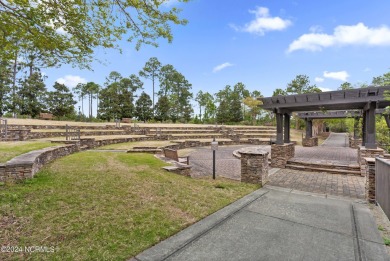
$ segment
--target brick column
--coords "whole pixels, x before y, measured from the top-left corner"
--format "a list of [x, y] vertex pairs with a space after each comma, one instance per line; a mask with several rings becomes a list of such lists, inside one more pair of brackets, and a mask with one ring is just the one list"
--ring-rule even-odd
[[268, 180], [268, 155], [269, 153], [258, 148], [248, 147], [250, 148], [245, 148], [238, 150], [241, 155], [241, 181], [243, 182], [264, 185]]
[[366, 162], [365, 158], [374, 158], [377, 156], [383, 156], [384, 154], [384, 150], [380, 148], [375, 149], [371, 149], [367, 148], [364, 146], [359, 146], [358, 149], [358, 162], [361, 168], [361, 176], [365, 176], [366, 174]]
[[287, 144], [279, 145], [275, 144], [271, 146], [271, 167], [281, 168], [285, 168], [287, 161], [295, 155], [295, 147], [293, 143], [289, 143]]
[[365, 188], [365, 196], [366, 200], [370, 203], [375, 203], [376, 196], [375, 195], [375, 158], [364, 158], [365, 162], [366, 181]]

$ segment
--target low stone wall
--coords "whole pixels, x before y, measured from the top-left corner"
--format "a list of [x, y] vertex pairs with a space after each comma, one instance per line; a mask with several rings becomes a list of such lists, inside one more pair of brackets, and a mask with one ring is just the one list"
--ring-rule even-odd
[[370, 203], [375, 203], [376, 198], [375, 189], [375, 158], [364, 158], [365, 164], [365, 174], [366, 178], [365, 191], [366, 200]]
[[351, 148], [358, 149], [359, 147], [360, 145], [361, 147], [362, 141], [361, 139], [354, 139], [354, 138], [350, 136], [349, 139], [349, 147]]
[[245, 144], [262, 145], [270, 145], [270, 139], [260, 139], [250, 138], [246, 140], [242, 140], [241, 138], [240, 142], [241, 144]]
[[239, 151], [241, 158], [241, 181], [248, 183], [264, 185], [268, 182], [268, 155], [269, 153], [258, 148], [251, 147], [249, 148], [244, 148]]
[[374, 149], [368, 149], [364, 147], [366, 146], [358, 146], [358, 162], [360, 166], [361, 172], [361, 176], [365, 176], [366, 174], [366, 162], [365, 158], [374, 158], [377, 156], [381, 156], [383, 157], [385, 151], [384, 150], [380, 148]]
[[318, 137], [313, 137], [309, 138], [303, 138], [302, 141], [302, 146], [305, 147], [311, 147], [318, 146]]
[[28, 178], [32, 178], [44, 165], [58, 158], [74, 153], [80, 149], [79, 145], [74, 144], [72, 145], [68, 145], [46, 148], [30, 152], [16, 157], [4, 164], [0, 164], [0, 182], [24, 180]]
[[[63, 131], [61, 132], [31, 132], [28, 134], [28, 138], [31, 139], [51, 138], [54, 137], [65, 137], [67, 132]], [[95, 136], [114, 135], [129, 135], [133, 133], [129, 130], [125, 131], [98, 131], [84, 132], [80, 132], [80, 136]]]
[[29, 139], [31, 130], [27, 129], [8, 129], [7, 132], [7, 139], [0, 137], [0, 140], [9, 141], [24, 141]]
[[293, 143], [288, 143], [286, 144], [281, 145], [273, 144], [271, 147], [271, 167], [280, 168], [285, 168], [287, 161], [295, 155], [295, 147]]

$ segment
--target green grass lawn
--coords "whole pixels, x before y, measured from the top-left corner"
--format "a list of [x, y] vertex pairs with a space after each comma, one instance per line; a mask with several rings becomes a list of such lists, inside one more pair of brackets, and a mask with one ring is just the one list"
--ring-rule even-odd
[[258, 188], [259, 186], [225, 180], [193, 179], [166, 172], [160, 168], [166, 164], [148, 154], [127, 154], [104, 152], [81, 152], [60, 159], [46, 166], [32, 179], [20, 184], [9, 184], [0, 186], [0, 245], [21, 246], [43, 246], [55, 248], [54, 253], [12, 254], [0, 253], [0, 260], [126, 260], [147, 248], [172, 235], [200, 219], [212, 213]]
[[49, 142], [35, 141], [19, 141], [15, 142], [1, 142], [0, 145], [0, 163], [4, 163], [13, 158], [17, 156], [31, 151], [40, 149], [53, 146], [57, 146], [56, 145]]

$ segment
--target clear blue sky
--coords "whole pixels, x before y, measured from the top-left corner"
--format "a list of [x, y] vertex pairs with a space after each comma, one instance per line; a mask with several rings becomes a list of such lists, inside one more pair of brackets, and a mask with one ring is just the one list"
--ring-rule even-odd
[[[103, 85], [106, 76], [112, 71], [118, 71], [124, 76], [138, 73], [148, 59], [154, 56], [158, 58], [162, 64], [171, 64], [187, 78], [192, 85], [192, 90], [194, 94], [200, 90], [215, 93], [226, 85], [233, 85], [238, 82], [243, 82], [249, 90], [259, 90], [265, 96], [271, 96], [274, 89], [282, 88], [299, 74], [306, 74], [315, 83], [324, 90], [336, 90], [345, 80], [353, 84], [362, 83], [370, 83], [373, 77], [389, 71], [390, 51], [390, 0], [351, 0], [329, 1], [311, 0], [279, 1], [270, 0], [254, 1], [225, 0], [221, 1], [193, 0], [186, 4], [170, 2], [183, 10], [180, 16], [189, 20], [188, 25], [173, 27], [174, 41], [170, 44], [161, 39], [159, 48], [145, 46], [139, 51], [134, 50], [134, 43], [122, 42], [123, 54], [113, 50], [96, 50], [96, 58], [105, 61], [105, 65], [98, 63], [93, 64], [94, 71], [81, 70], [67, 66], [56, 69], [43, 69], [48, 78], [46, 82], [49, 89], [58, 78], [70, 87], [74, 86], [77, 81], [92, 81]], [[151, 95], [151, 82], [143, 78], [144, 90]]]

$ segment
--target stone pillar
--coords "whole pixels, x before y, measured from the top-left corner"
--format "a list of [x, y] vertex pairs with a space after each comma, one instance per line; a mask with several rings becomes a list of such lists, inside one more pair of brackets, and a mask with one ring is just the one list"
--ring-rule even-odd
[[375, 203], [375, 198], [376, 200], [375, 193], [375, 158], [364, 158], [365, 162], [366, 183], [365, 186], [365, 194], [366, 200], [370, 203]]
[[287, 143], [289, 144], [285, 144], [281, 145], [275, 144], [271, 146], [271, 167], [281, 168], [285, 168], [287, 161], [295, 155], [295, 147], [293, 143]]
[[371, 149], [375, 149], [377, 148], [376, 139], [375, 117], [376, 104], [375, 102], [371, 102], [368, 107], [369, 107], [367, 114], [367, 120], [366, 131], [367, 129], [366, 138], [365, 147]]
[[359, 146], [358, 149], [358, 162], [360, 166], [361, 170], [361, 175], [364, 176], [366, 175], [366, 162], [365, 158], [374, 158], [377, 156], [383, 156], [384, 154], [384, 150], [380, 148], [374, 149], [370, 149], [363, 146]]
[[284, 143], [290, 143], [290, 115], [286, 113], [285, 115], [284, 113]]
[[258, 148], [250, 147], [248, 148], [244, 148], [239, 151], [241, 158], [241, 182], [243, 182], [263, 185], [268, 182], [268, 155], [269, 153]]
[[277, 132], [277, 137], [276, 144], [282, 145], [284, 143], [283, 140], [283, 114], [279, 113], [276, 113]]
[[305, 147], [311, 147], [318, 146], [318, 137], [313, 137], [307, 138], [307, 137], [303, 139], [302, 140], [302, 146]]

